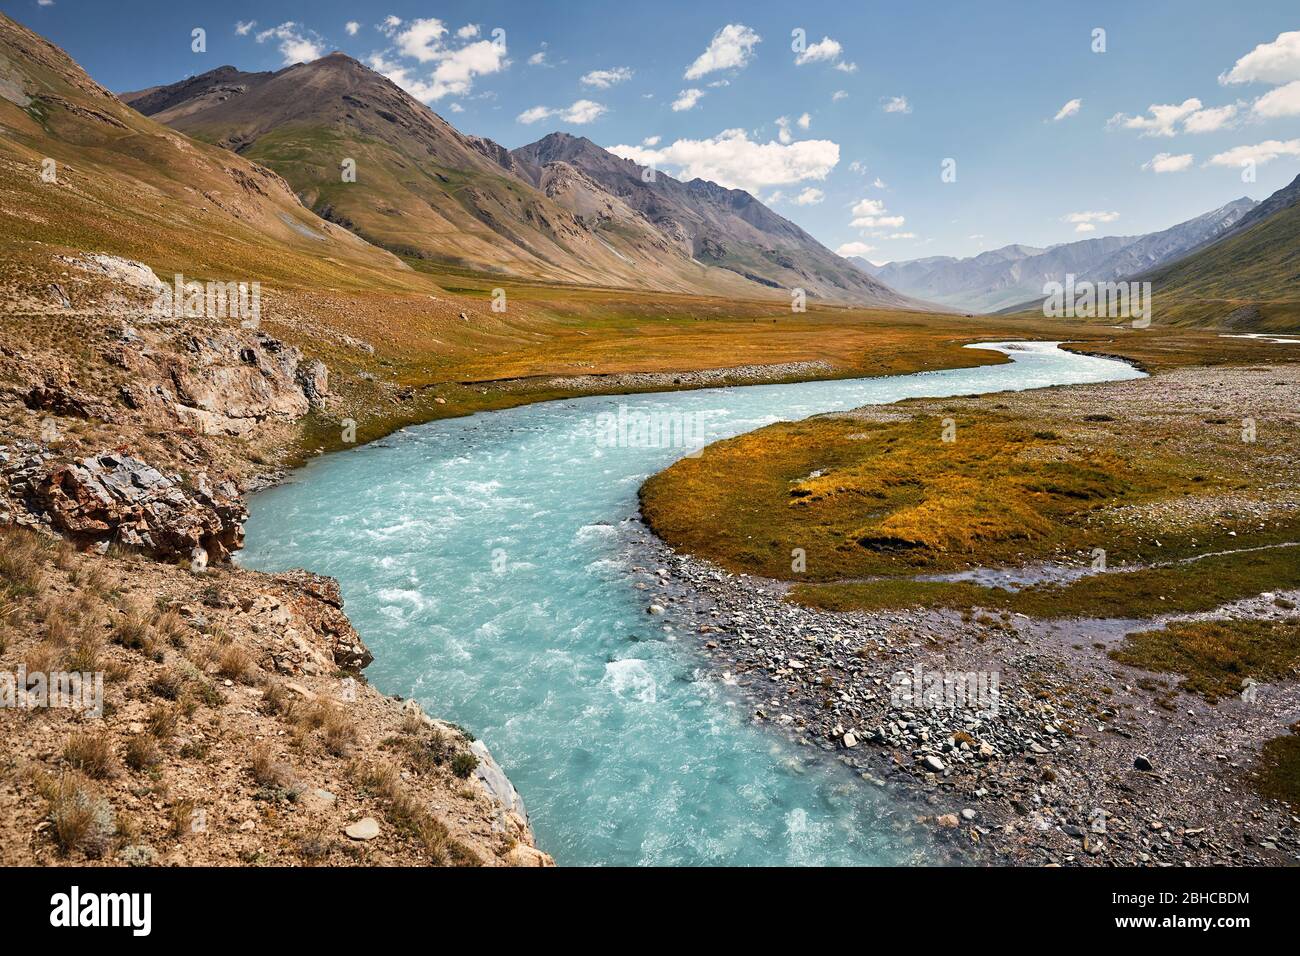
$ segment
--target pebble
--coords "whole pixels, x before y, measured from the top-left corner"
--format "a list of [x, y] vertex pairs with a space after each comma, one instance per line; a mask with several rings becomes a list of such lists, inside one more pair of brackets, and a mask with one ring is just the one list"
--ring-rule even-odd
[[364, 817], [345, 828], [345, 834], [353, 840], [364, 841], [372, 840], [380, 835], [380, 824], [372, 817]]

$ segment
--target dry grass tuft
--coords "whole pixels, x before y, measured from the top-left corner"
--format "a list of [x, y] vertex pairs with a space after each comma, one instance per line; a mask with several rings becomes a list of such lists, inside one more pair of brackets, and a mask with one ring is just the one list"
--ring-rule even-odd
[[111, 740], [107, 732], [80, 732], [72, 735], [64, 745], [63, 756], [69, 765], [93, 779], [100, 780], [113, 776], [115, 769]]

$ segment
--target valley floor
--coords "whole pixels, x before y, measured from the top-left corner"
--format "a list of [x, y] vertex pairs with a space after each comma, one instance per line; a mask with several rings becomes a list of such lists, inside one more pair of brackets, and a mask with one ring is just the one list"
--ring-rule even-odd
[[[913, 797], [916, 815], [950, 848], [974, 861], [1039, 865], [1294, 865], [1300, 857], [1300, 612], [1300, 548], [1295, 396], [1300, 393], [1300, 366], [1260, 365], [1169, 370], [1140, 381], [1065, 387], [956, 400], [908, 402], [761, 430], [717, 446], [660, 474], [642, 492], [652, 527], [710, 560], [673, 550], [648, 533], [638, 564], [672, 573], [644, 573], [649, 596], [682, 631], [696, 631], [703, 656], [752, 701], [753, 717], [857, 769], [866, 786], [892, 787]], [[1067, 475], [1120, 466], [1113, 452], [1138, 462], [1122, 483], [1077, 511], [1035, 503], [1049, 523], [1019, 535], [983, 525], [971, 541], [893, 542], [860, 529], [865, 545], [838, 537], [833, 495], [852, 493], [856, 526], [866, 530], [919, 503], [914, 496], [870, 490], [869, 454], [846, 451], [841, 425], [861, 444], [862, 432], [943, 413], [963, 426], [990, 410], [1043, 436], [1027, 453], [1038, 463], [1068, 461]], [[994, 481], [994, 496], [1011, 515], [1036, 493], [1011, 483], [1017, 469], [1003, 461], [992, 476], [965, 462], [976, 483], [961, 493], [978, 498], [980, 481]], [[906, 437], [891, 438], [891, 480], [934, 492], [931, 475], [907, 468]], [[799, 514], [799, 493], [811, 471], [826, 497]], [[796, 434], [821, 423], [829, 430], [802, 452]], [[788, 556], [795, 541], [806, 547], [806, 571], [791, 570]], [[1100, 574], [1092, 547], [1109, 540], [1112, 564]], [[708, 475], [728, 475], [716, 498], [700, 494]], [[839, 566], [809, 583], [818, 561]], [[1239, 435], [1245, 418], [1258, 429], [1247, 442]], [[746, 479], [730, 463], [735, 455], [747, 461]], [[971, 518], [958, 508], [935, 521]]]

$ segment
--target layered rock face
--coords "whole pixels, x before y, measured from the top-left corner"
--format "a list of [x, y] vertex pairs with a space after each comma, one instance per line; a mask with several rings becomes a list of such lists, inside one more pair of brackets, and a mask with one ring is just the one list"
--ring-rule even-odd
[[185, 557], [203, 567], [208, 560], [223, 561], [242, 546], [246, 511], [233, 484], [225, 481], [215, 491], [202, 479], [196, 489], [183, 489], [177, 477], [169, 478], [147, 464], [130, 456], [107, 453], [57, 466], [35, 487], [35, 499], [55, 528], [74, 540], [94, 542], [105, 548], [110, 542], [142, 550], [161, 558]]

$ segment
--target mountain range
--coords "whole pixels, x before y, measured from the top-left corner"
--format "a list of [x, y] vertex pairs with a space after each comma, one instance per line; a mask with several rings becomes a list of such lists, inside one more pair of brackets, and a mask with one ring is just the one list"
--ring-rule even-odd
[[[342, 52], [276, 71], [249, 73], [227, 66], [169, 85], [123, 94], [120, 99], [141, 113], [197, 139], [228, 149], [278, 172], [315, 213], [410, 261], [426, 260], [439, 267], [579, 284], [788, 299], [790, 289], [803, 288], [811, 297], [883, 307], [926, 308], [852, 266], [748, 193], [697, 179], [686, 183], [615, 156], [586, 139], [557, 133], [513, 152], [488, 139], [466, 135], [387, 79]], [[341, 171], [349, 160], [356, 181], [346, 181]]]
[[1113, 281], [1131, 277], [1173, 261], [1222, 236], [1253, 213], [1259, 203], [1245, 196], [1214, 210], [1164, 230], [1146, 235], [1099, 237], [1043, 248], [1014, 244], [966, 258], [937, 257], [891, 262], [878, 266], [858, 257], [852, 260], [856, 266], [903, 293], [975, 312], [991, 312], [1019, 307], [1042, 296], [1044, 283], [1063, 280], [1068, 273], [1080, 280]]

